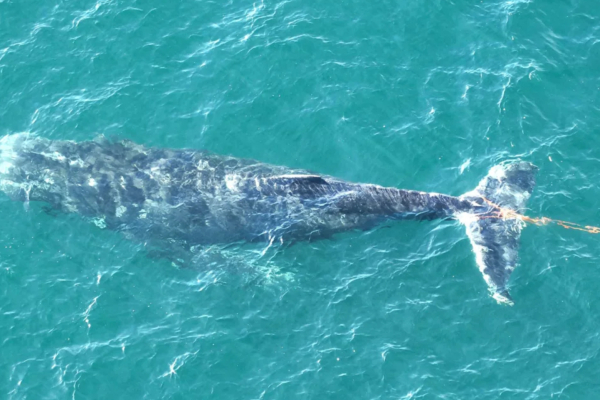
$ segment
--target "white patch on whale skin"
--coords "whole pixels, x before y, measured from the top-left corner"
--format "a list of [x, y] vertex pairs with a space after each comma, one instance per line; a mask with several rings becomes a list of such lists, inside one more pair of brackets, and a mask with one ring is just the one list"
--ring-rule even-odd
[[121, 217], [126, 213], [127, 209], [126, 207], [121, 205], [116, 210], [115, 214], [117, 218], [119, 218]]
[[92, 218], [91, 221], [93, 223], [98, 227], [101, 229], [105, 229], [107, 227], [105, 219], [102, 217], [98, 217], [96, 218]]
[[55, 151], [56, 152], [48, 153], [42, 152], [38, 154], [42, 156], [45, 158], [56, 161], [60, 162], [64, 162], [66, 159], [66, 157], [59, 153]]
[[205, 160], [199, 160], [197, 166], [198, 171], [211, 170], [209, 163]]
[[96, 181], [92, 178], [90, 178], [88, 182], [88, 185], [92, 187], [95, 187], [96, 185]]
[[227, 174], [225, 177], [225, 182], [227, 189], [228, 189], [233, 192], [237, 192], [240, 190], [239, 189], [238, 185], [241, 178], [239, 175], [231, 174]]
[[70, 166], [76, 166], [82, 168], [86, 165], [85, 164], [84, 161], [80, 159], [75, 159], [77, 160], [71, 160], [69, 163]]

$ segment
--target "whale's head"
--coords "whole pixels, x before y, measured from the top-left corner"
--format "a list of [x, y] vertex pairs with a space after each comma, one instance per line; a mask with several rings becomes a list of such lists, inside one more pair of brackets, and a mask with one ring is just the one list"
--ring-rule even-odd
[[18, 133], [4, 136], [0, 138], [0, 190], [15, 200], [25, 201], [29, 201], [29, 196], [33, 188], [42, 189], [46, 189], [52, 182], [51, 176], [52, 172], [47, 169], [44, 161], [47, 157], [45, 150], [52, 141], [27, 133]]

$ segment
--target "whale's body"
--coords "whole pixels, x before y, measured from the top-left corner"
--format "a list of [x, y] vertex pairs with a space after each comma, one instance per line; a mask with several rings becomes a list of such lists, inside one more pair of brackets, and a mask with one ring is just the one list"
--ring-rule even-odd
[[456, 218], [465, 224], [476, 254], [477, 263], [495, 298], [500, 301], [512, 302], [505, 285], [516, 264], [521, 221], [493, 218], [493, 203], [522, 213], [533, 186], [536, 167], [524, 161], [494, 167], [474, 191], [459, 197], [347, 182], [333, 177], [200, 151], [150, 148], [128, 141], [115, 142], [104, 139], [84, 142], [55, 141], [19, 133], [0, 138], [0, 189], [17, 201], [43, 201], [57, 211], [79, 214], [106, 228], [121, 231], [131, 238], [160, 247], [162, 242], [187, 247], [242, 241], [292, 241], [313, 240], [349, 230], [371, 228], [387, 219], [408, 219]]

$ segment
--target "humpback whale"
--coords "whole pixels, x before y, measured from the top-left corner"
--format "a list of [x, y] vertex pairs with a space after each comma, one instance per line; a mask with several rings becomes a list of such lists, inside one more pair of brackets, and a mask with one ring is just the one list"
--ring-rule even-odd
[[151, 148], [126, 140], [114, 141], [103, 138], [80, 142], [47, 139], [21, 132], [0, 138], [0, 189], [12, 199], [25, 202], [39, 201], [58, 212], [77, 213], [103, 227], [122, 232], [127, 237], [152, 246], [168, 248], [174, 244], [187, 250], [196, 246], [243, 241], [291, 242], [317, 240], [343, 231], [370, 229], [386, 220], [454, 218], [464, 225], [474, 250], [476, 262], [494, 299], [502, 303], [513, 304], [507, 288], [509, 277], [517, 264], [520, 235], [524, 223], [520, 220], [494, 217], [499, 206], [522, 214], [535, 184], [536, 166], [524, 161], [509, 162], [494, 166], [473, 191], [455, 196], [348, 182], [334, 177], [196, 150]]

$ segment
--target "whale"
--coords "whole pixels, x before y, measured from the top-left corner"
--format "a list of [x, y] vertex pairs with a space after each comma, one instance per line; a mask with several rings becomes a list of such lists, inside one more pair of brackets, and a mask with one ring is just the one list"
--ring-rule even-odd
[[149, 147], [127, 140], [113, 140], [102, 137], [86, 141], [52, 140], [28, 133], [16, 133], [0, 137], [0, 190], [13, 200], [23, 202], [27, 208], [30, 202], [43, 202], [47, 210], [57, 213], [75, 213], [103, 228], [120, 232], [130, 239], [167, 252], [176, 247], [185, 250], [222, 243], [249, 242], [292, 243], [330, 238], [339, 232], [372, 229], [386, 221], [444, 219], [457, 221], [464, 226], [475, 256], [475, 261], [493, 298], [499, 303], [514, 304], [507, 287], [509, 278], [518, 263], [518, 253], [523, 221], [518, 218], [502, 218], [497, 215], [500, 208], [522, 214], [534, 187], [537, 167], [526, 161], [516, 160], [496, 164], [472, 191], [456, 196], [346, 181], [331, 176], [198, 150]]

